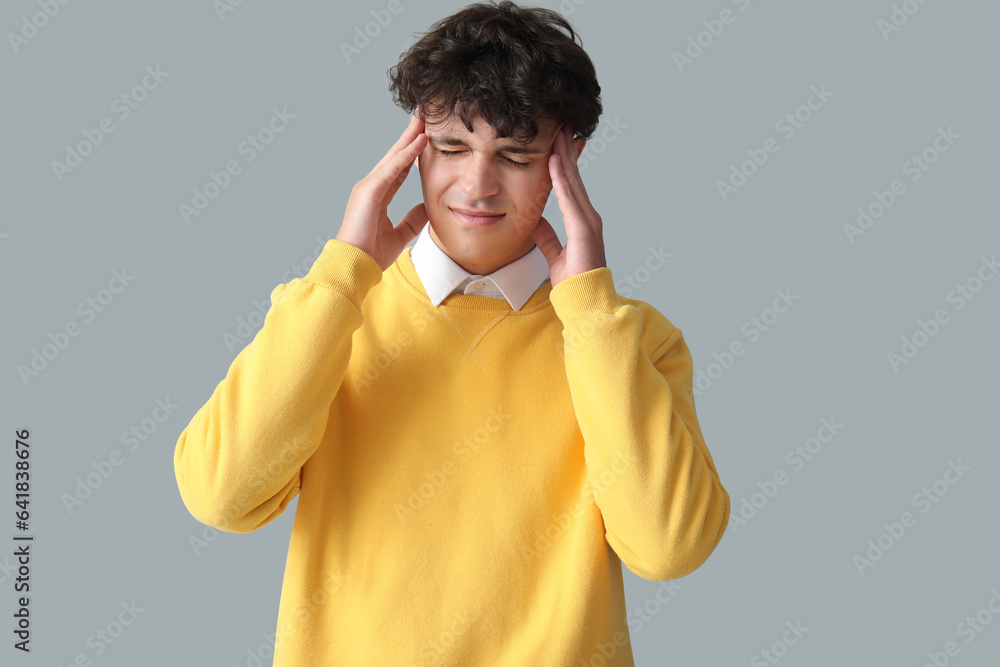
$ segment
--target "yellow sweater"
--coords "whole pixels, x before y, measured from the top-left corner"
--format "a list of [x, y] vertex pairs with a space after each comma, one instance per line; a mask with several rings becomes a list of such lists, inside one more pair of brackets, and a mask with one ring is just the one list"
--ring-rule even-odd
[[275, 286], [263, 326], [180, 435], [174, 454], [175, 475], [184, 505], [197, 520], [226, 532], [247, 533], [269, 524], [298, 496], [278, 612], [274, 667], [439, 665], [632, 666], [621, 564], [645, 580], [662, 581], [686, 576], [706, 561], [726, 530], [731, 506], [697, 422], [692, 389], [692, 360], [681, 331], [650, 305], [617, 295], [609, 268], [602, 267], [538, 289], [518, 312], [501, 298], [451, 294], [436, 309], [426, 297], [407, 248], [384, 273], [371, 256], [351, 245], [332, 238], [306, 276]]

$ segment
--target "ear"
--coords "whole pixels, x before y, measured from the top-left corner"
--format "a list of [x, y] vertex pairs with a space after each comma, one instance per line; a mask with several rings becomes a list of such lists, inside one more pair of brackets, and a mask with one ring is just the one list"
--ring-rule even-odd
[[415, 165], [419, 171], [419, 157], [418, 155], [415, 159]]
[[573, 144], [575, 151], [577, 161], [578, 160], [587, 142], [587, 140], [583, 138], [577, 138], [573, 140]]

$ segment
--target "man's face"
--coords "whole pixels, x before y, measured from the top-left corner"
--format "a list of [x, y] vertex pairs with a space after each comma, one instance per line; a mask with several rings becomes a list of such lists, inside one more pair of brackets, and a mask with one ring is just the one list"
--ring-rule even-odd
[[[428, 142], [417, 161], [425, 206], [429, 216], [430, 233], [435, 242], [461, 267], [472, 274], [486, 275], [526, 254], [535, 245], [531, 234], [544, 210], [552, 186], [548, 165], [556, 133], [562, 126], [551, 120], [539, 120], [539, 135], [529, 144], [522, 144], [512, 138], [496, 139], [494, 130], [478, 116], [472, 116], [474, 132], [470, 133], [454, 113], [444, 121], [424, 125]], [[490, 224], [476, 226], [464, 220], [452, 209], [503, 214]], [[574, 144], [577, 157], [586, 140], [576, 138]]]

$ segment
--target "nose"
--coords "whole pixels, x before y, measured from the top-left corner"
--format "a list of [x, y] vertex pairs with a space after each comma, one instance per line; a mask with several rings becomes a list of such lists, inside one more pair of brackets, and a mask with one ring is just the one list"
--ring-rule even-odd
[[482, 199], [497, 194], [499, 187], [499, 181], [496, 176], [495, 167], [488, 157], [474, 155], [470, 158], [463, 160], [462, 171], [460, 179], [460, 185], [468, 197], [472, 199]]

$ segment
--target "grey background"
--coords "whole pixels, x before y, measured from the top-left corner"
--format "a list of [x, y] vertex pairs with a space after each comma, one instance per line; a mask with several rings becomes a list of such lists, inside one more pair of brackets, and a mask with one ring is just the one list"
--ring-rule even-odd
[[[617, 285], [629, 274], [644, 282], [631, 296], [653, 304], [685, 332], [697, 369], [704, 371], [737, 340], [745, 349], [697, 400], [700, 422], [735, 510], [779, 470], [789, 477], [745, 525], [729, 531], [707, 563], [669, 592], [625, 570], [629, 610], [650, 610], [632, 639], [637, 665], [754, 665], [796, 620], [809, 630], [779, 660], [782, 665], [921, 665], [952, 640], [960, 650], [949, 664], [989, 665], [1000, 655], [1000, 618], [967, 639], [956, 627], [1000, 590], [996, 421], [1000, 280], [991, 280], [959, 311], [947, 295], [1000, 250], [996, 210], [1000, 6], [984, 1], [914, 4], [919, 10], [886, 39], [877, 24], [894, 12], [889, 1], [652, 3], [540, 2], [567, 15], [597, 66], [606, 111], [597, 135], [619, 122], [599, 154], [594, 140], [582, 177], [605, 224], [607, 257]], [[3, 6], [0, 278], [4, 286], [2, 429], [6, 454], [0, 491], [13, 537], [14, 430], [31, 430], [31, 655], [14, 651], [9, 629], [2, 664], [69, 665], [78, 653], [101, 665], [250, 665], [274, 627], [295, 502], [271, 525], [248, 535], [208, 532], [182, 506], [171, 466], [175, 439], [261, 323], [235, 349], [224, 341], [262, 300], [337, 232], [351, 188], [384, 155], [409, 120], [388, 98], [385, 72], [421, 30], [467, 3], [401, 0], [403, 10], [348, 64], [339, 47], [389, 2], [351, 4], [246, 1], [221, 16], [210, 2], [70, 2], [16, 52], [9, 40], [40, 7], [35, 1], [13, 0]], [[244, 170], [188, 225], [177, 208], [233, 158]], [[51, 165], [106, 116], [117, 128], [60, 183]], [[781, 148], [725, 202], [716, 184], [770, 136]], [[242, 140], [266, 126], [273, 107], [286, 107], [296, 119], [250, 164], [236, 150]], [[896, 178], [907, 190], [853, 245], [843, 229]], [[886, 358], [941, 307], [951, 318], [897, 373]], [[26, 385], [16, 370], [72, 320], [81, 331]], [[862, 575], [853, 560], [908, 510], [917, 522]], [[116, 448], [125, 460], [81, 505], [68, 512], [63, 499]], [[111, 102], [140, 83], [147, 65], [170, 73], [124, 121], [111, 111]], [[727, 8], [735, 19], [681, 72], [672, 57]], [[960, 138], [914, 183], [902, 164], [932, 146], [938, 129], [950, 127]], [[833, 94], [790, 139], [775, 131], [775, 121], [805, 103], [814, 85]], [[143, 611], [99, 657], [88, 639], [133, 599]], [[132, 453], [119, 440], [168, 397], [180, 407]], [[76, 310], [124, 267], [135, 279], [89, 323]], [[958, 459], [970, 469], [923, 515], [911, 500]], [[785, 456], [815, 435], [824, 416], [844, 426], [800, 471]], [[779, 288], [800, 296], [755, 342], [740, 329], [770, 306]], [[5, 627], [15, 606], [13, 540], [0, 557]], [[419, 176], [407, 180], [389, 210], [395, 220], [420, 199]], [[664, 267], [643, 273], [652, 246], [673, 254]], [[554, 192], [544, 213], [566, 239]]]

